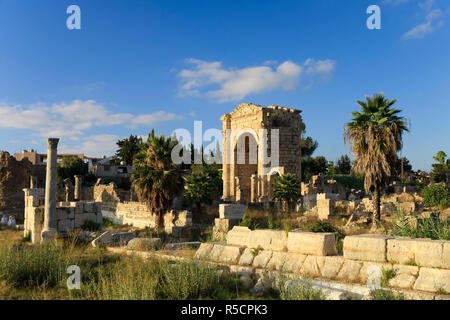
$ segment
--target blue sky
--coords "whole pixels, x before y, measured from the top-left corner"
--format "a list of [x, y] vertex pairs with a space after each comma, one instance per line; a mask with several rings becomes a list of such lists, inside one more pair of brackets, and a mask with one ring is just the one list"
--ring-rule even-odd
[[[0, 0], [0, 148], [11, 153], [33, 148], [45, 153], [45, 138], [51, 136], [61, 137], [60, 150], [64, 152], [82, 152], [91, 157], [114, 153], [116, 139], [132, 134], [146, 135], [153, 127], [157, 133], [171, 134], [177, 128], [193, 129], [193, 120], [202, 120], [204, 128], [221, 128], [220, 116], [231, 111], [241, 102], [251, 102], [262, 105], [280, 105], [301, 109], [308, 134], [320, 142], [316, 154], [333, 160], [349, 152], [342, 139], [344, 123], [350, 120], [350, 112], [359, 109], [355, 101], [378, 91], [398, 100], [396, 105], [411, 122], [411, 132], [405, 136], [402, 154], [410, 159], [414, 169], [430, 170], [433, 155], [442, 149], [450, 154], [450, 3], [446, 0], [390, 0], [252, 1], [216, 0], [212, 1], [80, 0]], [[369, 30], [366, 26], [366, 7], [375, 3], [381, 7], [381, 30]], [[75, 4], [81, 8], [81, 30], [67, 30], [67, 6]]]

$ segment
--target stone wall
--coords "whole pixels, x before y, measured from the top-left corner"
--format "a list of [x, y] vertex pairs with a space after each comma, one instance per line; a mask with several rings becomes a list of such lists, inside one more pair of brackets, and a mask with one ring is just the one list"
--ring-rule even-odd
[[30, 162], [26, 159], [18, 161], [7, 152], [0, 152], [0, 213], [15, 216], [17, 220], [21, 221], [24, 217], [24, 194], [23, 189], [28, 187], [30, 182], [30, 177], [32, 166]]
[[[139, 228], [143, 228], [148, 227], [153, 228], [157, 228], [157, 216], [152, 213], [148, 208], [146, 204], [138, 202], [117, 202], [114, 208], [110, 206], [103, 209], [103, 215], [118, 224], [122, 225], [127, 224]], [[188, 227], [192, 225], [192, 214], [188, 211], [171, 210], [164, 215], [164, 219], [165, 231], [168, 233], [173, 233], [173, 228]]]
[[235, 227], [228, 233], [226, 242], [218, 243], [203, 243], [196, 253], [196, 258], [232, 265], [238, 268], [251, 270], [258, 269], [282, 271], [288, 273], [317, 278], [331, 279], [346, 282], [366, 284], [373, 271], [373, 265], [381, 270], [392, 270], [393, 277], [389, 280], [389, 285], [396, 288], [406, 289], [445, 294], [450, 293], [450, 241], [440, 241], [425, 239], [415, 239], [392, 237], [381, 235], [369, 235], [347, 236], [344, 240], [343, 256], [337, 254], [335, 243], [335, 235], [331, 233], [314, 233], [295, 230], [290, 232], [269, 230], [256, 230], [252, 231], [245, 227]]
[[[102, 226], [102, 220], [101, 203], [95, 202], [62, 202], [57, 204], [56, 213], [56, 224], [58, 233], [63, 236], [69, 232], [75, 230], [79, 230], [87, 222], [94, 222], [99, 224], [100, 230]], [[44, 189], [40, 188], [34, 189], [24, 189], [25, 197], [25, 210], [24, 233], [24, 237], [30, 237], [33, 243], [41, 243], [41, 232], [43, 227], [44, 217], [44, 200], [45, 194]]]

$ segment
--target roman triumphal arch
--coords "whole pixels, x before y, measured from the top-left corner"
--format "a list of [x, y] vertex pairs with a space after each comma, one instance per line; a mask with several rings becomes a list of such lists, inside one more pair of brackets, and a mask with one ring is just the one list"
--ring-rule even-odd
[[271, 106], [265, 107], [248, 103], [242, 103], [235, 110], [221, 117], [223, 125], [223, 197], [224, 201], [241, 202], [266, 202], [272, 200], [272, 186], [277, 176], [289, 173], [301, 178], [301, 137], [302, 119], [299, 110], [278, 106]]

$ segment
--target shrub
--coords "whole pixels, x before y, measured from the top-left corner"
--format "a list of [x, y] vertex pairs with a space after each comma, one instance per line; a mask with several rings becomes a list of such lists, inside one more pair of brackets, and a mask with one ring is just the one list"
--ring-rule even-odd
[[364, 176], [354, 175], [338, 175], [334, 177], [334, 181], [335, 180], [340, 183], [343, 187], [350, 190], [352, 189], [364, 191]]
[[429, 206], [430, 207], [434, 206], [438, 206], [441, 204], [441, 200], [448, 203], [450, 195], [449, 192], [444, 183], [434, 183], [436, 184], [431, 184], [423, 189], [422, 193], [424, 200], [424, 202], [425, 206]]
[[370, 292], [370, 297], [371, 295], [372, 300], [406, 300], [404, 294], [400, 292], [396, 292], [391, 289], [385, 290], [387, 289], [375, 289]]
[[381, 285], [385, 287], [388, 287], [389, 285], [389, 281], [393, 278], [395, 277], [396, 273], [394, 270], [390, 269], [383, 269], [382, 272]]
[[392, 227], [391, 235], [396, 236], [401, 236], [419, 238], [430, 238], [434, 240], [450, 240], [450, 222], [449, 218], [439, 218], [437, 214], [433, 216], [426, 218], [417, 219], [416, 223], [412, 223], [411, 218], [405, 216], [403, 212], [396, 212], [394, 216]]
[[280, 298], [283, 300], [326, 300], [326, 294], [322, 290], [313, 288], [311, 281], [305, 281], [301, 280], [294, 282], [290, 282], [290, 285], [281, 285], [280, 290]]

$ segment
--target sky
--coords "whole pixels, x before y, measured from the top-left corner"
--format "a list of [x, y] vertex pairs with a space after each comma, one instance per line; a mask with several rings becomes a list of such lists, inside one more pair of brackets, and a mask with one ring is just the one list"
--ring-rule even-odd
[[[302, 116], [307, 128], [307, 134], [318, 141], [319, 146], [314, 155], [322, 155], [333, 161], [350, 151], [343, 139], [344, 124], [351, 120], [350, 112], [359, 110], [356, 100], [382, 91], [389, 99], [399, 99], [395, 105], [410, 122], [410, 132], [404, 136], [404, 146], [400, 155], [409, 158], [414, 170], [429, 170], [435, 154], [441, 149], [450, 155], [450, 6], [449, 0], [323, 0], [317, 1], [189, 0], [70, 0], [0, 0], [0, 149], [12, 153], [31, 148], [46, 153], [46, 137], [61, 137], [59, 152], [74, 152], [94, 156], [111, 155], [115, 152], [117, 140], [133, 134], [145, 136], [154, 128], [156, 133], [170, 135], [175, 129], [184, 128], [193, 133], [195, 121], [202, 121], [204, 130], [211, 128], [221, 129], [220, 117], [245, 101], [265, 106], [279, 105], [302, 110]], [[70, 15], [66, 12], [69, 5], [77, 5], [81, 11], [81, 29], [68, 30], [66, 22]], [[379, 5], [382, 29], [368, 29], [366, 22], [370, 15], [366, 11], [370, 5]]]

